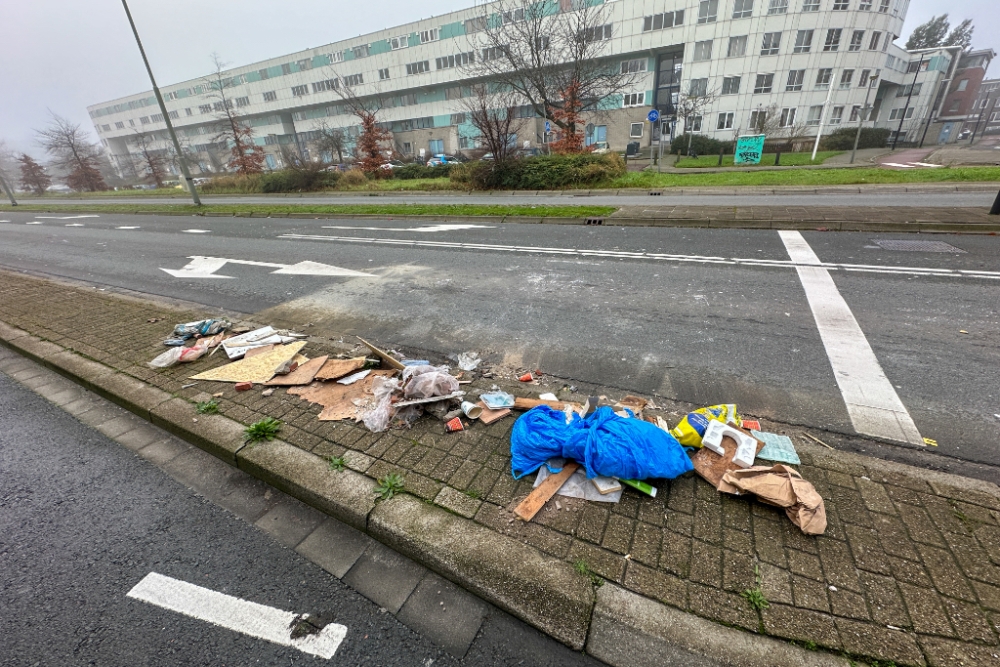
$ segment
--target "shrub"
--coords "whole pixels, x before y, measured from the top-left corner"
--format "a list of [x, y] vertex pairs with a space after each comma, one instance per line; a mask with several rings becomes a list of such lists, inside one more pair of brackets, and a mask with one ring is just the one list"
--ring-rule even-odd
[[250, 194], [262, 192], [262, 175], [258, 174], [252, 175], [226, 175], [216, 176], [206, 183], [200, 186], [201, 193], [209, 194]]
[[351, 169], [350, 171], [344, 172], [339, 181], [339, 185], [347, 187], [355, 187], [366, 186], [368, 183], [368, 177], [364, 172], [359, 169]]
[[448, 177], [455, 165], [449, 164], [432, 167], [416, 163], [407, 165], [392, 170], [393, 176], [398, 179], [411, 180], [411, 179], [440, 178]]
[[623, 175], [626, 170], [624, 160], [616, 153], [597, 155], [590, 153], [542, 156], [513, 160], [503, 164], [488, 162], [472, 163], [457, 173], [453, 181], [460, 182], [464, 177], [472, 188], [480, 189], [543, 190], [595, 184]]
[[[856, 127], [846, 127], [835, 130], [821, 140], [821, 150], [839, 150], [844, 151], [852, 149], [857, 131]], [[886, 147], [891, 130], [887, 128], [862, 128], [858, 148], [881, 148]]]
[[317, 170], [295, 170], [288, 169], [260, 175], [261, 187], [261, 192], [269, 193], [316, 191], [334, 188], [340, 178], [339, 172], [332, 172]]
[[688, 141], [690, 136], [691, 142], [691, 150], [700, 155], [718, 155], [720, 151], [724, 150], [727, 154], [733, 154], [734, 142], [726, 142], [710, 138], [700, 134], [688, 134], [686, 133], [676, 137], [671, 144], [671, 152], [676, 153], [679, 148], [685, 156], [688, 152]]

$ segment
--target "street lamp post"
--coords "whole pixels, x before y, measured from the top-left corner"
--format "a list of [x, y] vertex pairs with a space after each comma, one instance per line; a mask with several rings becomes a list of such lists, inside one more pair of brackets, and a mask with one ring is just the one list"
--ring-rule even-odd
[[868, 103], [871, 89], [877, 82], [880, 75], [880, 71], [876, 71], [869, 81], [863, 108], [862, 113], [859, 119], [859, 123], [851, 155], [850, 162], [852, 164], [854, 163], [864, 121], [869, 113], [869, 108]]
[[178, 158], [179, 165], [195, 205], [200, 206], [201, 202], [176, 135], [162, 96], [157, 85], [126, 0], [122, 0], [123, 5], [151, 82], [156, 99]]
[[18, 204], [11, 189], [8, 185], [5, 178], [3, 176], [2, 172], [0, 172], [0, 184], [7, 195], [10, 201], [12, 206], [17, 206]]
[[900, 118], [900, 122], [895, 135], [893, 139], [892, 150], [896, 149], [899, 136], [902, 130], [903, 125], [910, 103], [922, 65], [924, 58], [922, 53], [910, 87], [910, 90]]

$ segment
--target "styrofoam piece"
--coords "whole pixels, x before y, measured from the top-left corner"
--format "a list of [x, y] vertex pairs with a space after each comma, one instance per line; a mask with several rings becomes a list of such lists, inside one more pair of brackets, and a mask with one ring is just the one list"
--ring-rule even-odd
[[737, 449], [733, 461], [737, 465], [742, 468], [748, 468], [753, 465], [756, 454], [757, 443], [755, 439], [730, 425], [716, 420], [710, 420], [702, 440], [703, 446], [722, 456], [726, 455], [721, 443], [724, 436], [730, 436], [737, 444]]

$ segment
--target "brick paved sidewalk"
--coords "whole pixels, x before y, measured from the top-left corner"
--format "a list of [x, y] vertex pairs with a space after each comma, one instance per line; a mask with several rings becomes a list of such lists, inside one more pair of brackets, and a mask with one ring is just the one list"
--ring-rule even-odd
[[[655, 500], [627, 489], [618, 505], [610, 505], [560, 498], [561, 511], [551, 503], [529, 524], [514, 520], [511, 510], [530, 490], [530, 480], [514, 481], [510, 474], [509, 433], [514, 419], [446, 435], [440, 422], [425, 417], [411, 430], [372, 434], [361, 425], [316, 421], [319, 408], [279, 390], [267, 399], [258, 390], [236, 394], [231, 385], [204, 382], [184, 390], [188, 376], [226, 361], [219, 356], [157, 372], [144, 364], [163, 349], [161, 342], [174, 323], [213, 315], [7, 273], [0, 273], [0, 320], [192, 401], [223, 389], [220, 412], [246, 425], [268, 415], [283, 420], [282, 439], [321, 456], [344, 456], [351, 468], [376, 478], [392, 471], [403, 474], [409, 492], [564, 560], [585, 564], [592, 572], [640, 594], [718, 622], [887, 665], [1000, 665], [997, 629], [1000, 622], [1000, 488], [975, 480], [959, 483], [958, 478], [821, 448], [797, 439], [802, 473], [825, 498], [829, 527], [824, 537], [805, 537], [779, 510], [745, 499], [722, 495], [694, 475], [663, 484]], [[768, 606], [757, 610], [740, 594], [754, 587], [756, 568]], [[318, 337], [306, 347], [311, 356], [348, 349]], [[479, 380], [470, 390], [487, 388], [494, 380]], [[782, 425], [764, 422], [765, 429], [783, 431]]]

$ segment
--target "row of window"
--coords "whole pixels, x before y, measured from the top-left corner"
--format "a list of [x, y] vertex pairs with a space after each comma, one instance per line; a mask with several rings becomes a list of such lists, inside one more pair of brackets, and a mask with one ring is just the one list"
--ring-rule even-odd
[[[807, 69], [797, 69], [788, 71], [784, 89], [785, 92], [798, 92], [804, 89]], [[774, 92], [775, 73], [756, 74], [753, 89], [753, 94], [764, 94]], [[724, 76], [721, 89], [721, 95], [733, 95], [740, 94], [743, 81], [742, 75]], [[834, 68], [820, 68], [817, 72], [814, 88], [818, 90], [828, 90], [834, 79]], [[700, 78], [690, 80], [689, 95], [694, 97], [707, 95], [709, 78]], [[843, 69], [839, 75], [838, 84], [839, 89], [848, 89], [855, 85], [855, 69]], [[871, 69], [863, 69], [857, 80], [857, 87], [865, 87], [871, 81]], [[919, 83], [914, 94], [919, 94]]]
[[[798, 108], [790, 107], [778, 110], [778, 127], [787, 128], [796, 126]], [[718, 112], [716, 120], [715, 130], [731, 130], [740, 127], [735, 124], [735, 112]], [[769, 111], [765, 110], [755, 110], [750, 112], [749, 122], [746, 129], [753, 131], [762, 127], [767, 123]], [[822, 120], [824, 105], [813, 105], [808, 108], [807, 117], [804, 125], [809, 126], [818, 126]], [[694, 133], [702, 132], [704, 125], [704, 116], [699, 115], [687, 118], [685, 130]], [[827, 123], [833, 125], [840, 125], [844, 119], [845, 106], [833, 106]], [[851, 108], [848, 122], [857, 122], [862, 114], [862, 109], [858, 104]], [[908, 119], [912, 114], [912, 107], [907, 114]]]
[[[667, 14], [650, 16], [644, 19], [644, 31], [671, 27], [683, 24], [683, 10], [671, 13], [670, 24], [667, 23]], [[720, 0], [703, 0], [699, 1], [697, 23], [701, 24], [714, 22], [718, 20]], [[747, 18], [753, 16], [754, 0], [734, 0], [732, 19]], [[766, 15], [786, 14], [790, 7], [790, 0], [766, 0]], [[819, 12], [821, 8], [821, 0], [802, 0], [801, 11], [806, 12]], [[847, 11], [851, 9], [852, 0], [832, 0], [832, 11]], [[857, 10], [862, 11], [871, 11], [873, 7], [873, 0], [858, 0]], [[885, 13], [889, 11], [891, 0], [879, 0], [878, 12]], [[657, 16], [661, 17], [660, 26], [655, 28]]]
[[[783, 32], [763, 32], [759, 54], [763, 56], [780, 54]], [[792, 52], [796, 54], [808, 53], [812, 52], [815, 29], [797, 30]], [[749, 35], [741, 35], [729, 37], [726, 57], [742, 57], [747, 55]], [[836, 52], [840, 50], [843, 34], [843, 28], [827, 29], [822, 49], [823, 52]], [[692, 61], [704, 61], [712, 59], [715, 40], [705, 40], [694, 43]], [[847, 50], [853, 52], [861, 51], [865, 41], [866, 30], [853, 30]], [[873, 31], [868, 41], [868, 50], [878, 50], [882, 35], [881, 31]], [[883, 48], [887, 48], [889, 40], [884, 41]]]

